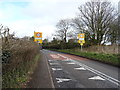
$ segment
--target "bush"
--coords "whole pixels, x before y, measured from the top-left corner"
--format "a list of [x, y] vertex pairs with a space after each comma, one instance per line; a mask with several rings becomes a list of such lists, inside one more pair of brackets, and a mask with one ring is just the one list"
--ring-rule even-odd
[[77, 43], [68, 43], [70, 42], [66, 43], [61, 42], [60, 44], [43, 44], [43, 48], [46, 49], [72, 49], [78, 47], [79, 47], [81, 46]]
[[31, 41], [23, 40], [19, 40], [15, 41], [11, 41], [9, 45], [11, 46], [5, 50], [3, 49], [2, 59], [3, 63], [2, 67], [3, 71], [2, 69], [3, 73], [2, 77], [3, 81], [2, 84], [3, 88], [13, 88], [22, 87], [21, 84], [25, 82], [26, 82], [27, 78], [26, 78], [30, 69], [31, 69], [35, 61], [34, 60], [34, 59], [38, 53], [39, 52], [39, 48], [38, 44], [35, 43]]

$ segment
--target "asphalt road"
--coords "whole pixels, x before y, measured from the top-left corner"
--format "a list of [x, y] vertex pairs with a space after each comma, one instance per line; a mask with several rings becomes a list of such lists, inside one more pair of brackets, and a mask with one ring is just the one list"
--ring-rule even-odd
[[119, 88], [120, 86], [119, 72], [120, 68], [99, 62], [91, 60], [77, 56], [62, 53], [46, 50], [42, 49], [44, 50], [41, 50], [41, 53], [45, 56], [44, 60], [47, 61], [48, 66], [47, 66], [50, 72], [51, 79], [52, 81], [52, 86], [53, 84], [55, 88]]

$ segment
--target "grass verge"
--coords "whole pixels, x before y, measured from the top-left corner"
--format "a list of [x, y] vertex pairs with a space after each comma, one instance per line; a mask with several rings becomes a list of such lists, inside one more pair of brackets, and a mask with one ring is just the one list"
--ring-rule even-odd
[[66, 49], [62, 50], [53, 50], [56, 51], [62, 52], [66, 53], [80, 56], [91, 59], [103, 62], [104, 63], [113, 64], [111, 65], [119, 66], [120, 68], [120, 60], [119, 62], [120, 58], [120, 55], [118, 54], [109, 54], [99, 53], [89, 52], [85, 52], [75, 51], [71, 49]]

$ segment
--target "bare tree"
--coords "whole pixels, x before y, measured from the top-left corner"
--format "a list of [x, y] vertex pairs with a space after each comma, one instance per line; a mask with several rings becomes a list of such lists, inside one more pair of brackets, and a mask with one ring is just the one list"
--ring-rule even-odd
[[91, 38], [92, 42], [95, 44], [101, 44], [101, 41], [102, 43], [104, 37], [107, 37], [107, 35], [110, 31], [110, 28], [109, 28], [111, 24], [115, 19], [115, 17], [117, 14], [116, 15], [115, 10], [112, 6], [110, 2], [98, 0], [97, 1], [93, 1], [87, 2], [83, 5], [78, 8], [80, 13], [79, 12], [79, 17], [78, 15], [79, 20], [77, 21], [75, 20], [74, 22], [76, 26], [77, 24], [78, 29], [81, 30], [85, 30], [83, 31], [89, 34], [89, 38]]
[[56, 36], [60, 37], [62, 41], [66, 42], [67, 41], [67, 37], [70, 36], [69, 29], [70, 28], [69, 19], [63, 19], [65, 20], [61, 20], [57, 23], [56, 28], [57, 26]]
[[0, 38], [2, 38], [2, 34], [3, 26], [1, 23], [0, 28]]
[[83, 24], [84, 23], [80, 23], [82, 22], [80, 18], [77, 17], [71, 20], [71, 24], [70, 24], [72, 28], [73, 26], [74, 30], [75, 28], [77, 32], [76, 33], [76, 34], [80, 33], [84, 33], [85, 32], [85, 28]]
[[118, 42], [119, 38], [119, 32], [118, 34], [119, 30], [119, 28], [118, 17], [110, 26], [110, 33], [109, 31], [107, 38], [109, 39], [107, 40], [111, 42], [111, 44], [116, 44]]

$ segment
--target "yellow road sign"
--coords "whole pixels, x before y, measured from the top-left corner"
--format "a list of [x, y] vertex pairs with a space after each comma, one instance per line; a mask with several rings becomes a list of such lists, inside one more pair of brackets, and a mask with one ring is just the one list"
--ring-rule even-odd
[[34, 41], [38, 43], [42, 43], [42, 40], [40, 39], [35, 39]]
[[83, 33], [79, 33], [78, 36], [78, 38], [85, 38], [85, 34]]
[[78, 40], [79, 41], [77, 42], [81, 44], [82, 42], [82, 44], [85, 43], [85, 40]]
[[81, 46], [83, 46], [83, 43], [80, 43]]
[[42, 32], [34, 32], [34, 42], [41, 43], [42, 43]]
[[84, 37], [85, 39], [85, 34], [83, 33], [79, 33], [78, 36], [78, 40], [79, 38], [78, 42], [78, 44], [79, 42], [82, 47], [85, 42]]
[[42, 32], [34, 32], [34, 37], [37, 38], [42, 38]]

